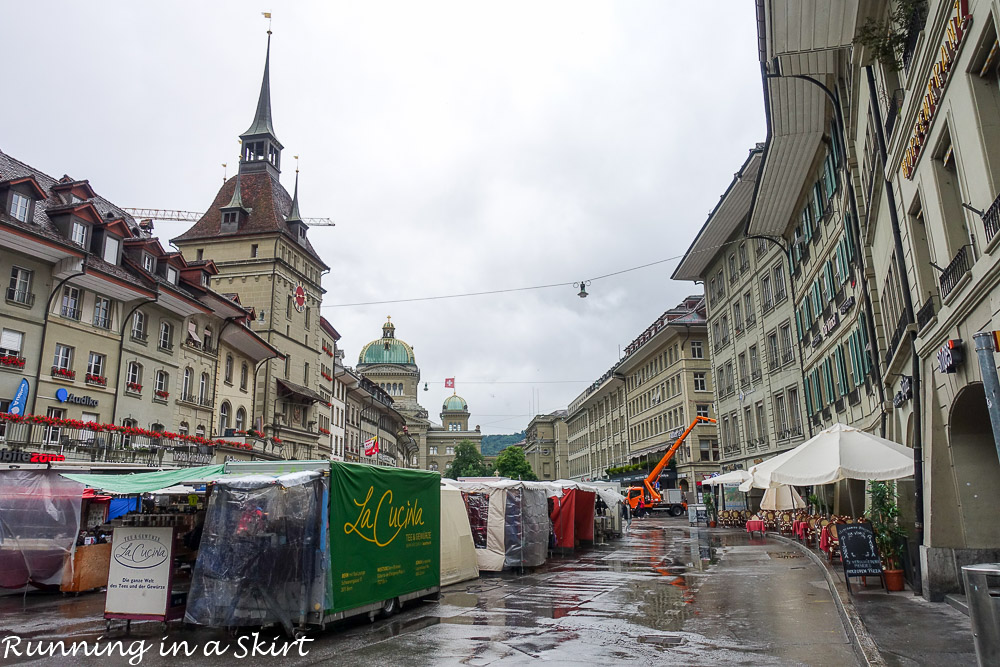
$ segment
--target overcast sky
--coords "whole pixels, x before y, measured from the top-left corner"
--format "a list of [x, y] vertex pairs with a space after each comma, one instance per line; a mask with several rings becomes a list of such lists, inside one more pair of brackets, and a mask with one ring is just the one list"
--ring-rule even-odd
[[[292, 190], [295, 154], [301, 156], [300, 197], [302, 216], [334, 218], [336, 228], [312, 228], [309, 237], [332, 269], [325, 277], [324, 313], [342, 335], [349, 365], [391, 313], [398, 337], [412, 344], [428, 390], [419, 397], [435, 419], [445, 396], [444, 377], [457, 377], [457, 388], [486, 434], [523, 429], [532, 414], [562, 408], [614, 363], [622, 349], [659, 315], [702, 287], [669, 280], [676, 261], [592, 283], [586, 300], [570, 286], [506, 294], [388, 305], [333, 307], [340, 304], [435, 296], [577, 281], [682, 254], [755, 143], [765, 138], [753, 2], [636, 1], [360, 2], [51, 2], [5, 3], [0, 30], [7, 76], [0, 116], [0, 149], [56, 177], [87, 178], [99, 193], [121, 206], [203, 211], [213, 201], [227, 162], [232, 176], [238, 152], [237, 136], [251, 123], [259, 89], [268, 26], [260, 11], [273, 12], [271, 83], [275, 132], [284, 145], [282, 182]], [[158, 222], [156, 234], [165, 241], [184, 230], [184, 224]]]

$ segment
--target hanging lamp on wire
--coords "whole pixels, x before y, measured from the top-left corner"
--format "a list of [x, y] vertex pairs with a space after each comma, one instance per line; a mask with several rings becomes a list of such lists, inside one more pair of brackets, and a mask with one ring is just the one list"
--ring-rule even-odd
[[574, 283], [572, 287], [577, 288], [580, 290], [577, 295], [581, 298], [587, 298], [588, 294], [586, 287], [590, 285], [592, 281], [590, 280], [585, 280], [578, 283]]

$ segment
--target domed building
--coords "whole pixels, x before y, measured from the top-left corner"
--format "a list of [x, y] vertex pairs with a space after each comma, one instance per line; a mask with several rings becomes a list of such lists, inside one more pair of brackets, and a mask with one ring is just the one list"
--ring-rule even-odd
[[382, 328], [382, 337], [371, 341], [363, 346], [359, 354], [357, 370], [391, 396], [394, 408], [405, 417], [408, 433], [418, 444], [417, 467], [444, 472], [449, 462], [453, 459], [456, 446], [463, 440], [470, 440], [480, 449], [482, 436], [478, 426], [472, 431], [469, 427], [470, 412], [466, 400], [456, 394], [445, 399], [440, 415], [441, 425], [429, 420], [429, 413], [418, 401], [420, 374], [413, 347], [396, 336], [396, 327], [388, 316]]

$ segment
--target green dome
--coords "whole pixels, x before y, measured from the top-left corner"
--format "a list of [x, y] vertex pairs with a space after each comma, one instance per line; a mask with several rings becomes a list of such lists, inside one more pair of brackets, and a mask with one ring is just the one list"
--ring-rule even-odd
[[403, 341], [391, 338], [384, 338], [369, 343], [363, 348], [359, 356], [359, 364], [415, 364], [415, 358], [411, 347]]
[[468, 411], [467, 403], [463, 398], [456, 395], [447, 398], [443, 405], [443, 411]]

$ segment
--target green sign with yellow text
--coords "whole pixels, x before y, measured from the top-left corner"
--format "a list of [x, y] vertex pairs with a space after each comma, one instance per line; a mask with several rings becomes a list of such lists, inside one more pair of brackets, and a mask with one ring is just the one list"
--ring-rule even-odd
[[434, 472], [335, 462], [331, 462], [330, 507], [330, 534], [333, 613], [394, 598], [404, 594], [438, 586], [440, 581], [440, 475]]

